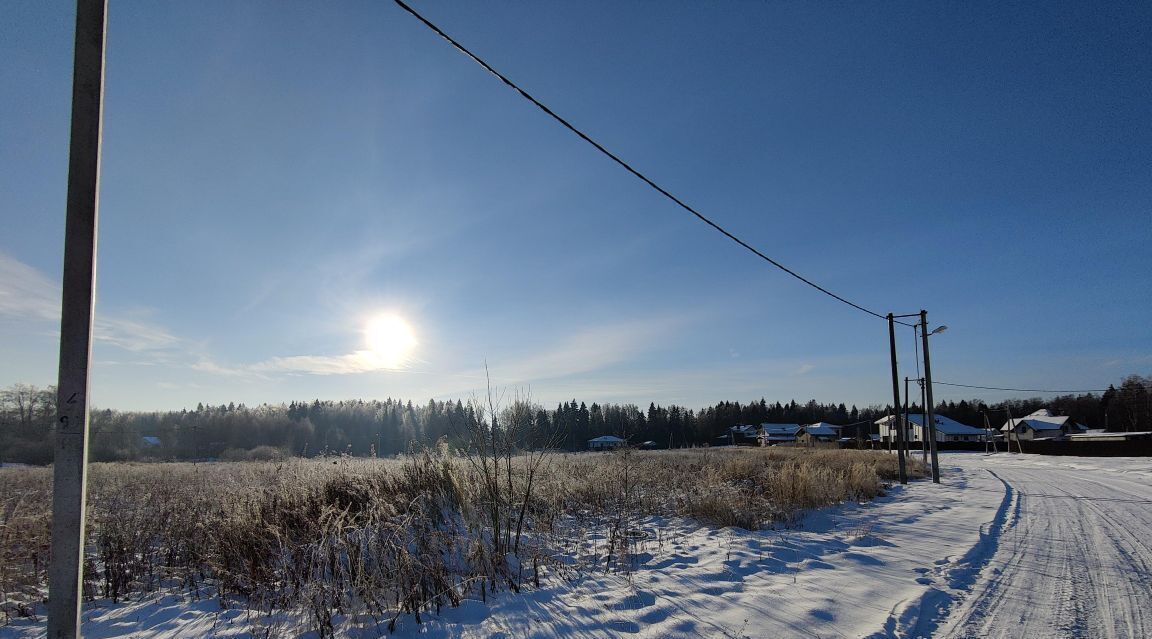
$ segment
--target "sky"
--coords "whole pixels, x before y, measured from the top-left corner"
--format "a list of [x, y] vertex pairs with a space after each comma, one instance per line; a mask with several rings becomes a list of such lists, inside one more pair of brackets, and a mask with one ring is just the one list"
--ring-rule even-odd
[[[96, 321], [91, 383], [93, 405], [128, 410], [178, 409], [197, 405], [344, 398], [468, 399], [491, 383], [549, 405], [565, 400], [702, 405], [760, 399], [882, 404], [892, 401], [887, 324], [803, 285], [702, 224], [581, 141], [390, 2], [154, 2], [110, 0], [106, 56]], [[1011, 388], [1099, 389], [1152, 369], [1152, 9], [1148, 2], [1049, 3], [453, 2], [413, 1], [417, 10], [560, 114], [682, 199], [769, 256], [839, 295], [882, 314], [927, 311], [930, 327], [950, 327], [929, 339], [935, 380]], [[63, 252], [74, 8], [71, 2], [12, 1], [0, 28], [0, 384], [55, 384]], [[912, 328], [898, 327], [899, 377], [918, 375]], [[1031, 395], [936, 386], [937, 400]]]

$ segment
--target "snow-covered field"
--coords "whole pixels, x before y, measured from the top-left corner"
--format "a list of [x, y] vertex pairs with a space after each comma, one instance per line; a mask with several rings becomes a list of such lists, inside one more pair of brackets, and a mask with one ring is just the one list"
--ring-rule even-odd
[[[470, 601], [422, 620], [402, 616], [393, 636], [442, 638], [707, 637], [1150, 637], [1152, 626], [1152, 459], [1098, 459], [958, 453], [942, 455], [943, 486], [920, 481], [866, 505], [848, 505], [812, 513], [799, 529], [752, 532], [733, 529], [714, 530], [684, 521], [648, 520], [643, 527], [649, 535], [637, 548], [637, 568], [628, 574], [574, 570], [545, 579], [540, 590]], [[84, 636], [171, 639], [179, 637], [292, 637], [312, 635], [288, 616], [269, 617], [222, 609], [215, 600], [195, 601], [169, 596], [124, 604], [96, 603], [85, 610]], [[352, 637], [387, 636], [387, 620], [342, 620], [341, 634]], [[43, 637], [42, 622], [22, 621], [0, 629], [0, 637]]]

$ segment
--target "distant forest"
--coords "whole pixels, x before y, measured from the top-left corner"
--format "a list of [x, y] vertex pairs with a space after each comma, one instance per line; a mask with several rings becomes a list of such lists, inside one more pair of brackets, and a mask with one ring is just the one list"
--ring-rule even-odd
[[[91, 414], [90, 460], [97, 461], [224, 459], [272, 459], [285, 456], [352, 455], [358, 456], [393, 455], [446, 438], [450, 444], [462, 445], [469, 424], [490, 423], [487, 412], [475, 402], [431, 401], [421, 404], [395, 399], [382, 400], [306, 401], [248, 407], [243, 404], [199, 405], [192, 411], [136, 412], [94, 409]], [[846, 437], [876, 431], [870, 422], [891, 412], [891, 406], [874, 405], [861, 409], [840, 404], [755, 401], [747, 404], [726, 401], [697, 411], [679, 406], [587, 403], [573, 399], [551, 409], [537, 404], [502, 407], [506, 413], [532, 416], [530, 426], [522, 429], [522, 446], [584, 450], [588, 439], [607, 434], [623, 436], [633, 443], [652, 441], [660, 448], [710, 444], [730, 427], [739, 424], [824, 422], [854, 426], [845, 431]], [[1044, 407], [1091, 427], [1116, 431], [1152, 431], [1152, 377], [1131, 376], [1103, 393], [1009, 400], [990, 405], [978, 400], [940, 402], [934, 411], [966, 424], [981, 427], [985, 410], [993, 428], [1004, 424], [1007, 409], [1017, 418]], [[0, 463], [48, 464], [52, 461], [55, 389], [19, 384], [0, 391]]]

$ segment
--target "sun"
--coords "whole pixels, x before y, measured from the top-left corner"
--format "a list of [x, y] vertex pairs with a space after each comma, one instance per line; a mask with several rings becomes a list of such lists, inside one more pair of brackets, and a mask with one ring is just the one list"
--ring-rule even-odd
[[407, 321], [395, 314], [381, 314], [372, 318], [366, 323], [364, 332], [367, 349], [366, 354], [377, 367], [394, 369], [403, 367], [418, 344], [413, 330]]

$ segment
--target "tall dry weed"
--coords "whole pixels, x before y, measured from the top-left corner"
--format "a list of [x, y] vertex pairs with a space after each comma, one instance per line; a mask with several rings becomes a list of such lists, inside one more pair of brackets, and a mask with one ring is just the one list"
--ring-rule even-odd
[[[93, 464], [90, 485], [86, 595], [120, 600], [156, 590], [182, 589], [194, 598], [211, 593], [224, 603], [262, 611], [306, 610], [321, 637], [336, 632], [336, 615], [368, 617], [390, 626], [400, 614], [420, 615], [470, 596], [485, 597], [495, 589], [539, 583], [541, 569], [626, 569], [637, 521], [654, 515], [691, 517], [709, 524], [755, 529], [773, 522], [791, 523], [806, 509], [876, 497], [897, 474], [895, 457], [882, 452], [793, 449], [717, 449], [575, 454], [531, 457], [499, 451], [499, 475], [486, 476], [483, 466], [442, 446], [394, 460], [348, 458], [207, 464]], [[0, 469], [0, 609], [7, 618], [31, 614], [45, 595], [51, 476], [47, 468]]]

